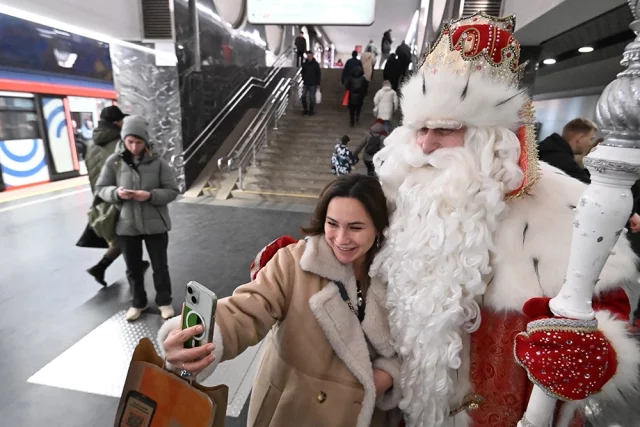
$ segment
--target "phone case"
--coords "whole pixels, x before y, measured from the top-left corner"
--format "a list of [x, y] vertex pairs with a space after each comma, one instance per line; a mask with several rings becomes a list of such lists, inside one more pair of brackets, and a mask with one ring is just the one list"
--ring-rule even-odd
[[185, 342], [185, 348], [193, 348], [202, 346], [212, 342], [215, 322], [215, 315], [217, 303], [217, 295], [204, 286], [196, 282], [192, 281], [187, 284], [187, 290], [182, 315], [182, 329], [184, 329], [201, 324], [205, 327], [203, 333]]

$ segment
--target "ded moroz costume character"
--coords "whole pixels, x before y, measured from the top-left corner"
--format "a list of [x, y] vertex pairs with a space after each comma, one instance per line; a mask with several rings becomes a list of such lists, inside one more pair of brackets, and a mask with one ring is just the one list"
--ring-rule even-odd
[[[636, 260], [624, 235], [616, 244], [599, 277], [592, 300], [597, 322], [551, 321], [548, 299], [558, 294], [565, 280], [574, 227], [574, 209], [579, 208], [586, 185], [537, 160], [533, 110], [527, 92], [520, 87], [519, 44], [513, 36], [515, 17], [497, 19], [481, 13], [447, 24], [419, 69], [402, 88], [403, 123], [387, 139], [373, 162], [393, 211], [385, 242], [371, 268], [372, 279], [386, 284], [392, 344], [403, 360], [401, 405], [408, 427], [512, 427], [522, 420], [534, 382], [560, 401], [554, 411], [553, 427], [583, 425], [578, 409], [592, 399], [618, 399], [637, 385], [640, 350], [629, 331], [630, 306], [624, 287], [637, 285]], [[416, 143], [419, 129], [466, 129], [463, 147], [442, 148], [425, 155]]]

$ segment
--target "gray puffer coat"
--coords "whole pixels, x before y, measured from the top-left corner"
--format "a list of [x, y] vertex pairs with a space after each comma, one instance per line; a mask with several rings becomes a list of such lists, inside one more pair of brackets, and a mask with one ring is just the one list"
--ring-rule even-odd
[[100, 119], [97, 127], [94, 129], [92, 141], [89, 142], [85, 159], [92, 191], [95, 195], [95, 186], [107, 158], [115, 152], [119, 141], [121, 129], [115, 124]]
[[[179, 191], [174, 171], [166, 161], [156, 154], [145, 152], [143, 156], [138, 163], [131, 166], [124, 160], [125, 152], [124, 145], [120, 143], [115, 153], [106, 160], [104, 167], [96, 185], [97, 195], [107, 203], [118, 204], [122, 207], [116, 229], [116, 235], [130, 236], [158, 234], [168, 232], [171, 228], [171, 222], [167, 205], [178, 197]], [[117, 194], [117, 187], [133, 190], [143, 190], [151, 192], [151, 198], [143, 203], [133, 200], [121, 200]]]

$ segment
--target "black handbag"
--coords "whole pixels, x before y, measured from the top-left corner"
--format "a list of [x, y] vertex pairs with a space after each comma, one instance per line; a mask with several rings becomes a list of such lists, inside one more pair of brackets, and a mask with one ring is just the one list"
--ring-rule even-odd
[[104, 239], [98, 236], [93, 229], [88, 223], [86, 227], [80, 238], [76, 244], [76, 246], [80, 247], [89, 248], [100, 248], [105, 249], [109, 248], [108, 242]]

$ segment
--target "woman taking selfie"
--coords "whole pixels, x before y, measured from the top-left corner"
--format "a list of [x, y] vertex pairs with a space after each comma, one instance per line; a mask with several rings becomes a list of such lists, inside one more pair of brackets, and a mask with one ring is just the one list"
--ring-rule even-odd
[[128, 116], [124, 120], [121, 132], [122, 141], [116, 149], [115, 153], [107, 159], [96, 184], [96, 193], [104, 202], [121, 205], [116, 229], [127, 268], [127, 275], [133, 296], [132, 307], [126, 312], [126, 319], [130, 321], [137, 320], [148, 305], [144, 284], [145, 264], [142, 257], [142, 245], [144, 240], [151, 263], [156, 294], [156, 302], [163, 318], [167, 319], [176, 315], [172, 307], [171, 286], [168, 265], [167, 251], [168, 247], [168, 232], [172, 228], [167, 205], [178, 197], [179, 192], [174, 172], [170, 165], [159, 155], [150, 149], [147, 120], [139, 116]]
[[254, 383], [249, 409], [248, 426], [357, 427], [397, 425], [396, 409], [400, 396], [394, 382], [399, 380], [399, 362], [392, 349], [385, 305], [386, 290], [381, 283], [369, 281], [368, 269], [388, 224], [386, 201], [380, 184], [373, 178], [361, 175], [349, 175], [337, 179], [323, 190], [310, 225], [303, 230], [308, 238], [280, 249], [257, 274], [255, 280], [236, 289], [232, 296], [218, 301], [213, 343], [198, 349], [184, 349], [183, 342], [199, 334], [195, 327], [180, 331], [180, 317], [167, 321], [158, 334], [168, 362], [174, 368], [200, 374], [199, 381], [210, 375], [219, 362], [235, 358], [247, 348], [260, 342], [275, 325], [274, 331], [264, 346], [263, 358]]

